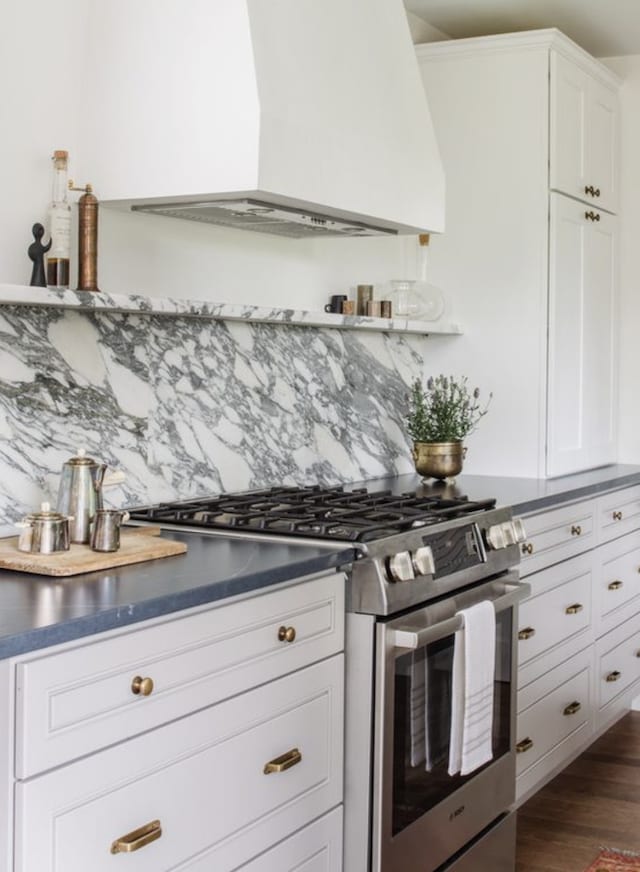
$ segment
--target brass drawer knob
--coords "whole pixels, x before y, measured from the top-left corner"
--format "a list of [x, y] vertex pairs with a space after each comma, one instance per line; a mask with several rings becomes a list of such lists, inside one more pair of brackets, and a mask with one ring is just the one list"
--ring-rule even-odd
[[582, 532], [582, 529], [580, 525], [572, 525], [571, 528], [571, 534], [576, 536], [580, 536]]
[[608, 682], [614, 682], [619, 680], [621, 676], [621, 672], [620, 672], [616, 670], [611, 672], [607, 675], [605, 680]]
[[569, 606], [565, 609], [565, 614], [570, 615], [577, 614], [583, 610], [583, 605], [579, 603], [576, 603]]
[[586, 219], [591, 221], [598, 222], [600, 221], [600, 214], [596, 213], [591, 210], [584, 213]]
[[160, 838], [162, 834], [161, 824], [159, 820], [155, 820], [115, 840], [112, 844], [110, 850], [112, 854], [131, 852], [136, 851], [148, 844]]
[[566, 717], [574, 714], [580, 711], [581, 707], [581, 702], [575, 701], [568, 705], [564, 708], [563, 713]]
[[523, 753], [529, 750], [533, 747], [533, 741], [530, 737], [526, 737], [526, 738], [522, 740], [516, 744], [516, 753]]
[[601, 195], [600, 189], [590, 185], [585, 187], [584, 191], [586, 195], [587, 194], [597, 198]]
[[608, 584], [608, 590], [613, 591], [617, 590], [623, 587], [623, 582], [620, 580], [614, 580]]
[[526, 640], [532, 638], [536, 632], [535, 628], [530, 627], [526, 627], [518, 632], [518, 640]]
[[284, 754], [266, 763], [263, 770], [264, 774], [279, 773], [291, 768], [301, 762], [302, 758], [301, 752], [296, 748], [294, 748]]
[[149, 696], [152, 692], [154, 688], [154, 681], [149, 677], [135, 676], [132, 681], [131, 688], [132, 693], [136, 695]]
[[522, 545], [522, 553], [525, 554], [531, 555], [533, 552], [534, 548], [532, 543], [526, 543]]
[[613, 519], [617, 521], [621, 521], [623, 516], [622, 511], [621, 511], [613, 511]]
[[296, 629], [292, 626], [289, 627], [281, 626], [278, 631], [278, 637], [279, 641], [291, 643], [295, 640], [296, 636]]

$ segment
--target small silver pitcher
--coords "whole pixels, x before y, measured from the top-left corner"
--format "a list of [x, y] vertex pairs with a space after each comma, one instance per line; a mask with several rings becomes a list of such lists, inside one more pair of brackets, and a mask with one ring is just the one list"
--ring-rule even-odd
[[91, 538], [90, 543], [93, 550], [101, 552], [110, 552], [117, 551], [120, 546], [120, 528], [121, 524], [129, 519], [129, 513], [120, 510], [106, 509], [101, 508], [96, 510], [93, 520], [91, 530]]

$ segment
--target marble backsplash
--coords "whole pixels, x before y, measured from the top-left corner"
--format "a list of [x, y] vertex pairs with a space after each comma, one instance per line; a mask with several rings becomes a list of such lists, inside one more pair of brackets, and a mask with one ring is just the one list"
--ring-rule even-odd
[[220, 321], [182, 316], [81, 311], [27, 306], [0, 307], [0, 533], [9, 534], [11, 523], [45, 499], [55, 502], [62, 463], [83, 446], [89, 455], [125, 472], [126, 484], [105, 492], [105, 503], [120, 506], [283, 484], [334, 484], [414, 470], [402, 422], [409, 383], [423, 372], [424, 337], [328, 328]]

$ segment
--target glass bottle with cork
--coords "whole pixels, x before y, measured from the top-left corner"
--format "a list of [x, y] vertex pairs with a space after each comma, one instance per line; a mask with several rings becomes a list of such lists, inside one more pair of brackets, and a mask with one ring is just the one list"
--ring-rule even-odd
[[47, 254], [46, 269], [47, 287], [57, 289], [65, 289], [69, 287], [70, 273], [71, 213], [71, 207], [67, 197], [68, 152], [64, 150], [55, 150], [53, 156], [53, 174], [52, 197], [48, 212], [48, 226], [51, 243], [51, 247]]

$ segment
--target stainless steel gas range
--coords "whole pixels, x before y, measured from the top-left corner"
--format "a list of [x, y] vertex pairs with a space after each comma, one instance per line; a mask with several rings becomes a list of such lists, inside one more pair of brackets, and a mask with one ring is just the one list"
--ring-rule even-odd
[[[344, 872], [514, 872], [515, 820], [510, 810], [515, 798], [516, 607], [529, 588], [518, 580], [519, 544], [525, 537], [524, 529], [508, 508], [495, 508], [495, 500], [473, 501], [436, 495], [334, 487], [285, 487], [143, 507], [131, 511], [132, 521], [241, 537], [352, 545], [357, 556], [347, 574], [345, 829]], [[448, 763], [452, 716], [453, 659], [456, 634], [462, 623], [459, 612], [482, 602], [492, 602], [496, 618], [491, 640], [495, 653], [491, 723], [491, 759], [470, 773], [450, 775]]]

